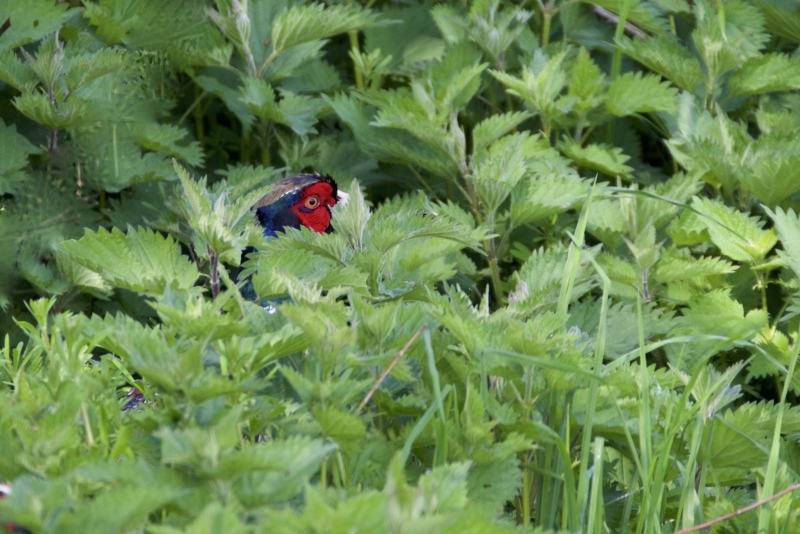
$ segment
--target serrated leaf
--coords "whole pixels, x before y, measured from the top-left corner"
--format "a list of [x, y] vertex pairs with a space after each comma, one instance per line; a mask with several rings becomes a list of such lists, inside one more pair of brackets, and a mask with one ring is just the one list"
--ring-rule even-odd
[[96, 232], [87, 230], [85, 236], [78, 240], [63, 241], [58, 247], [78, 264], [98, 273], [106, 280], [115, 286], [151, 295], [160, 295], [168, 285], [177, 289], [187, 289], [193, 286], [199, 275], [196, 266], [186, 257], [182, 255], [178, 244], [171, 239], [149, 230], [128, 228], [128, 234], [123, 234], [119, 229], [113, 228], [110, 232], [101, 228]]
[[10, 24], [0, 35], [0, 50], [16, 48], [22, 45], [37, 41], [46, 35], [52, 33], [71, 19], [79, 15], [83, 11], [79, 8], [67, 9], [71, 6], [60, 4], [55, 4], [45, 0], [29, 0], [22, 2], [14, 0], [3, 0], [0, 4], [0, 12], [3, 18], [8, 20]]
[[476, 154], [487, 148], [497, 140], [508, 133], [520, 124], [534, 115], [529, 112], [528, 111], [517, 112], [493, 115], [482, 121], [473, 129], [473, 153]]
[[719, 202], [703, 198], [696, 198], [692, 206], [708, 217], [702, 217], [702, 222], [706, 225], [711, 239], [723, 254], [736, 261], [751, 262], [761, 261], [777, 242], [777, 234], [774, 229], [766, 230], [762, 229], [764, 222], [757, 217], [750, 217]]
[[639, 0], [634, 0], [627, 4], [621, 0], [603, 0], [596, 4], [618, 15], [626, 8], [628, 15], [628, 20], [650, 33], [659, 34], [663, 34], [669, 32], [669, 25], [663, 14], [650, 3]]
[[281, 92], [282, 99], [279, 103], [278, 107], [282, 116], [280, 122], [290, 126], [296, 134], [305, 137], [310, 133], [317, 134], [314, 126], [317, 122], [317, 117], [324, 107], [324, 102], [318, 98], [314, 98], [304, 95], [296, 95], [286, 90]]
[[249, 76], [244, 78], [243, 85], [240, 91], [241, 95], [241, 100], [253, 114], [262, 119], [280, 120], [282, 116], [275, 101], [276, 96], [272, 86], [262, 79], [254, 78]]
[[512, 193], [511, 218], [513, 226], [519, 226], [569, 210], [585, 198], [588, 191], [588, 184], [578, 176], [554, 174], [536, 176], [530, 179], [528, 183], [523, 182], [521, 191]]
[[66, 101], [54, 105], [45, 94], [37, 92], [35, 93], [25, 93], [17, 97], [14, 101], [14, 106], [22, 113], [29, 118], [51, 129], [56, 130], [79, 126], [85, 124], [89, 118], [90, 102], [74, 97]]
[[764, 208], [773, 221], [782, 245], [783, 249], [777, 251], [779, 256], [785, 260], [798, 276], [800, 276], [800, 220], [795, 212], [791, 209], [785, 211], [779, 207], [773, 212], [768, 208]]
[[343, 451], [350, 452], [355, 452], [358, 450], [357, 443], [366, 436], [366, 426], [359, 418], [350, 413], [331, 408], [324, 410], [314, 410], [312, 413], [317, 422], [321, 426], [322, 435], [335, 441]]
[[685, 210], [681, 215], [674, 219], [666, 231], [677, 245], [693, 245], [705, 242], [710, 239], [706, 224], [701, 220], [701, 216], [690, 210]]
[[188, 131], [173, 125], [165, 125], [152, 122], [139, 122], [134, 125], [132, 130], [137, 140], [145, 149], [168, 154], [173, 157], [178, 158], [193, 166], [201, 166], [204, 160], [204, 155], [200, 144], [196, 141], [187, 141]]
[[667, 37], [656, 37], [646, 40], [640, 40], [624, 38], [616, 42], [624, 53], [669, 80], [682, 89], [690, 91], [702, 83], [704, 79], [699, 62], [687, 49], [674, 40]]
[[752, 191], [758, 199], [768, 206], [774, 206], [779, 202], [789, 197], [800, 189], [800, 155], [786, 156], [773, 150], [756, 151], [752, 160], [752, 170], [742, 173], [741, 178], [742, 184]]
[[800, 62], [783, 54], [773, 53], [750, 59], [728, 78], [728, 83], [732, 95], [738, 96], [759, 94], [782, 91], [791, 91], [800, 88]]
[[683, 280], [688, 280], [717, 275], [730, 274], [736, 270], [736, 266], [729, 262], [720, 258], [706, 257], [701, 257], [691, 260], [687, 260], [676, 258], [668, 258], [664, 259], [657, 264], [654, 270], [654, 279], [659, 283], [665, 283]]
[[374, 17], [370, 12], [358, 7], [338, 5], [326, 6], [318, 4], [309, 6], [295, 6], [281, 13], [274, 22], [272, 30], [273, 49], [277, 52], [312, 41], [320, 40], [344, 32], [365, 28], [373, 23]]
[[27, 138], [17, 132], [17, 127], [13, 124], [7, 126], [0, 118], [0, 176], [7, 176], [28, 166], [28, 156], [32, 154], [38, 154], [42, 151], [29, 142]]
[[565, 136], [558, 144], [558, 148], [562, 150], [564, 154], [580, 166], [599, 171], [610, 176], [629, 176], [633, 168], [624, 164], [631, 158], [624, 154], [620, 148], [602, 144], [590, 144], [585, 147], [581, 147], [570, 138]]
[[14, 51], [10, 50], [0, 50], [0, 80], [23, 92], [32, 92], [39, 82], [35, 73], [29, 64], [21, 60]]
[[766, 26], [770, 31], [795, 43], [800, 43], [800, 14], [798, 14], [797, 9], [789, 10], [783, 6], [760, 0], [754, 3], [760, 10], [764, 17]]
[[498, 512], [505, 503], [516, 495], [521, 484], [521, 473], [518, 467], [519, 462], [516, 456], [511, 456], [501, 461], [475, 466], [471, 469], [467, 478], [468, 494], [470, 500], [493, 511]]
[[620, 117], [637, 113], [652, 112], [663, 112], [674, 113], [677, 108], [677, 90], [660, 80], [658, 76], [650, 75], [643, 76], [641, 72], [627, 73], [615, 79], [609, 87], [605, 105], [611, 114]]
[[508, 92], [517, 96], [541, 113], [548, 117], [557, 114], [556, 99], [568, 81], [563, 64], [567, 54], [565, 50], [551, 58], [540, 48], [536, 52], [530, 67], [524, 65], [521, 78], [517, 78], [506, 73], [493, 70], [489, 72], [505, 86]]

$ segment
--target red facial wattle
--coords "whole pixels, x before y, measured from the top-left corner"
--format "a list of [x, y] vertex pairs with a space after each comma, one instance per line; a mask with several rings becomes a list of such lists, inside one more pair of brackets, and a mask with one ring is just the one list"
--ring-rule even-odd
[[292, 211], [297, 215], [303, 226], [319, 233], [325, 232], [330, 225], [331, 219], [331, 215], [330, 208], [335, 205], [336, 201], [333, 197], [333, 189], [331, 185], [325, 182], [321, 182], [312, 185], [303, 190], [300, 200], [291, 207]]

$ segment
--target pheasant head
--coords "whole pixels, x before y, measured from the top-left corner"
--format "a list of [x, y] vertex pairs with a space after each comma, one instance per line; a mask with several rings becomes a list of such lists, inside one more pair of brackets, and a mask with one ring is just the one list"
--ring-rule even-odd
[[331, 220], [331, 208], [343, 198], [344, 194], [339, 192], [336, 182], [329, 176], [315, 173], [293, 175], [277, 182], [272, 190], [257, 201], [253, 207], [257, 223], [261, 226], [265, 237], [277, 237], [277, 233], [287, 228], [299, 228], [303, 226], [320, 233], [332, 233]]

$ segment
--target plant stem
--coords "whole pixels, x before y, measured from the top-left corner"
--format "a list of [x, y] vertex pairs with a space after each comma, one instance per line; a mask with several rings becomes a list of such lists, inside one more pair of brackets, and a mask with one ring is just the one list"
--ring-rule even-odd
[[494, 291], [497, 309], [502, 308], [503, 296], [503, 292], [501, 288], [501, 283], [498, 259], [492, 250], [492, 254], [489, 259], [489, 262], [492, 273], [492, 284]]
[[219, 258], [209, 247], [208, 252], [210, 260], [209, 268], [209, 272], [211, 284], [212, 297], [215, 298], [219, 295], [220, 291], [219, 276]]

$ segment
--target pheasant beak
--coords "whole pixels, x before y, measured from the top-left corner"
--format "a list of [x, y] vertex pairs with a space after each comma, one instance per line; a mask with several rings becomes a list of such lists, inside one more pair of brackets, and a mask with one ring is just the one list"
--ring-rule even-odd
[[339, 204], [344, 205], [348, 203], [350, 195], [349, 194], [342, 191], [338, 191], [337, 194], [337, 199]]

